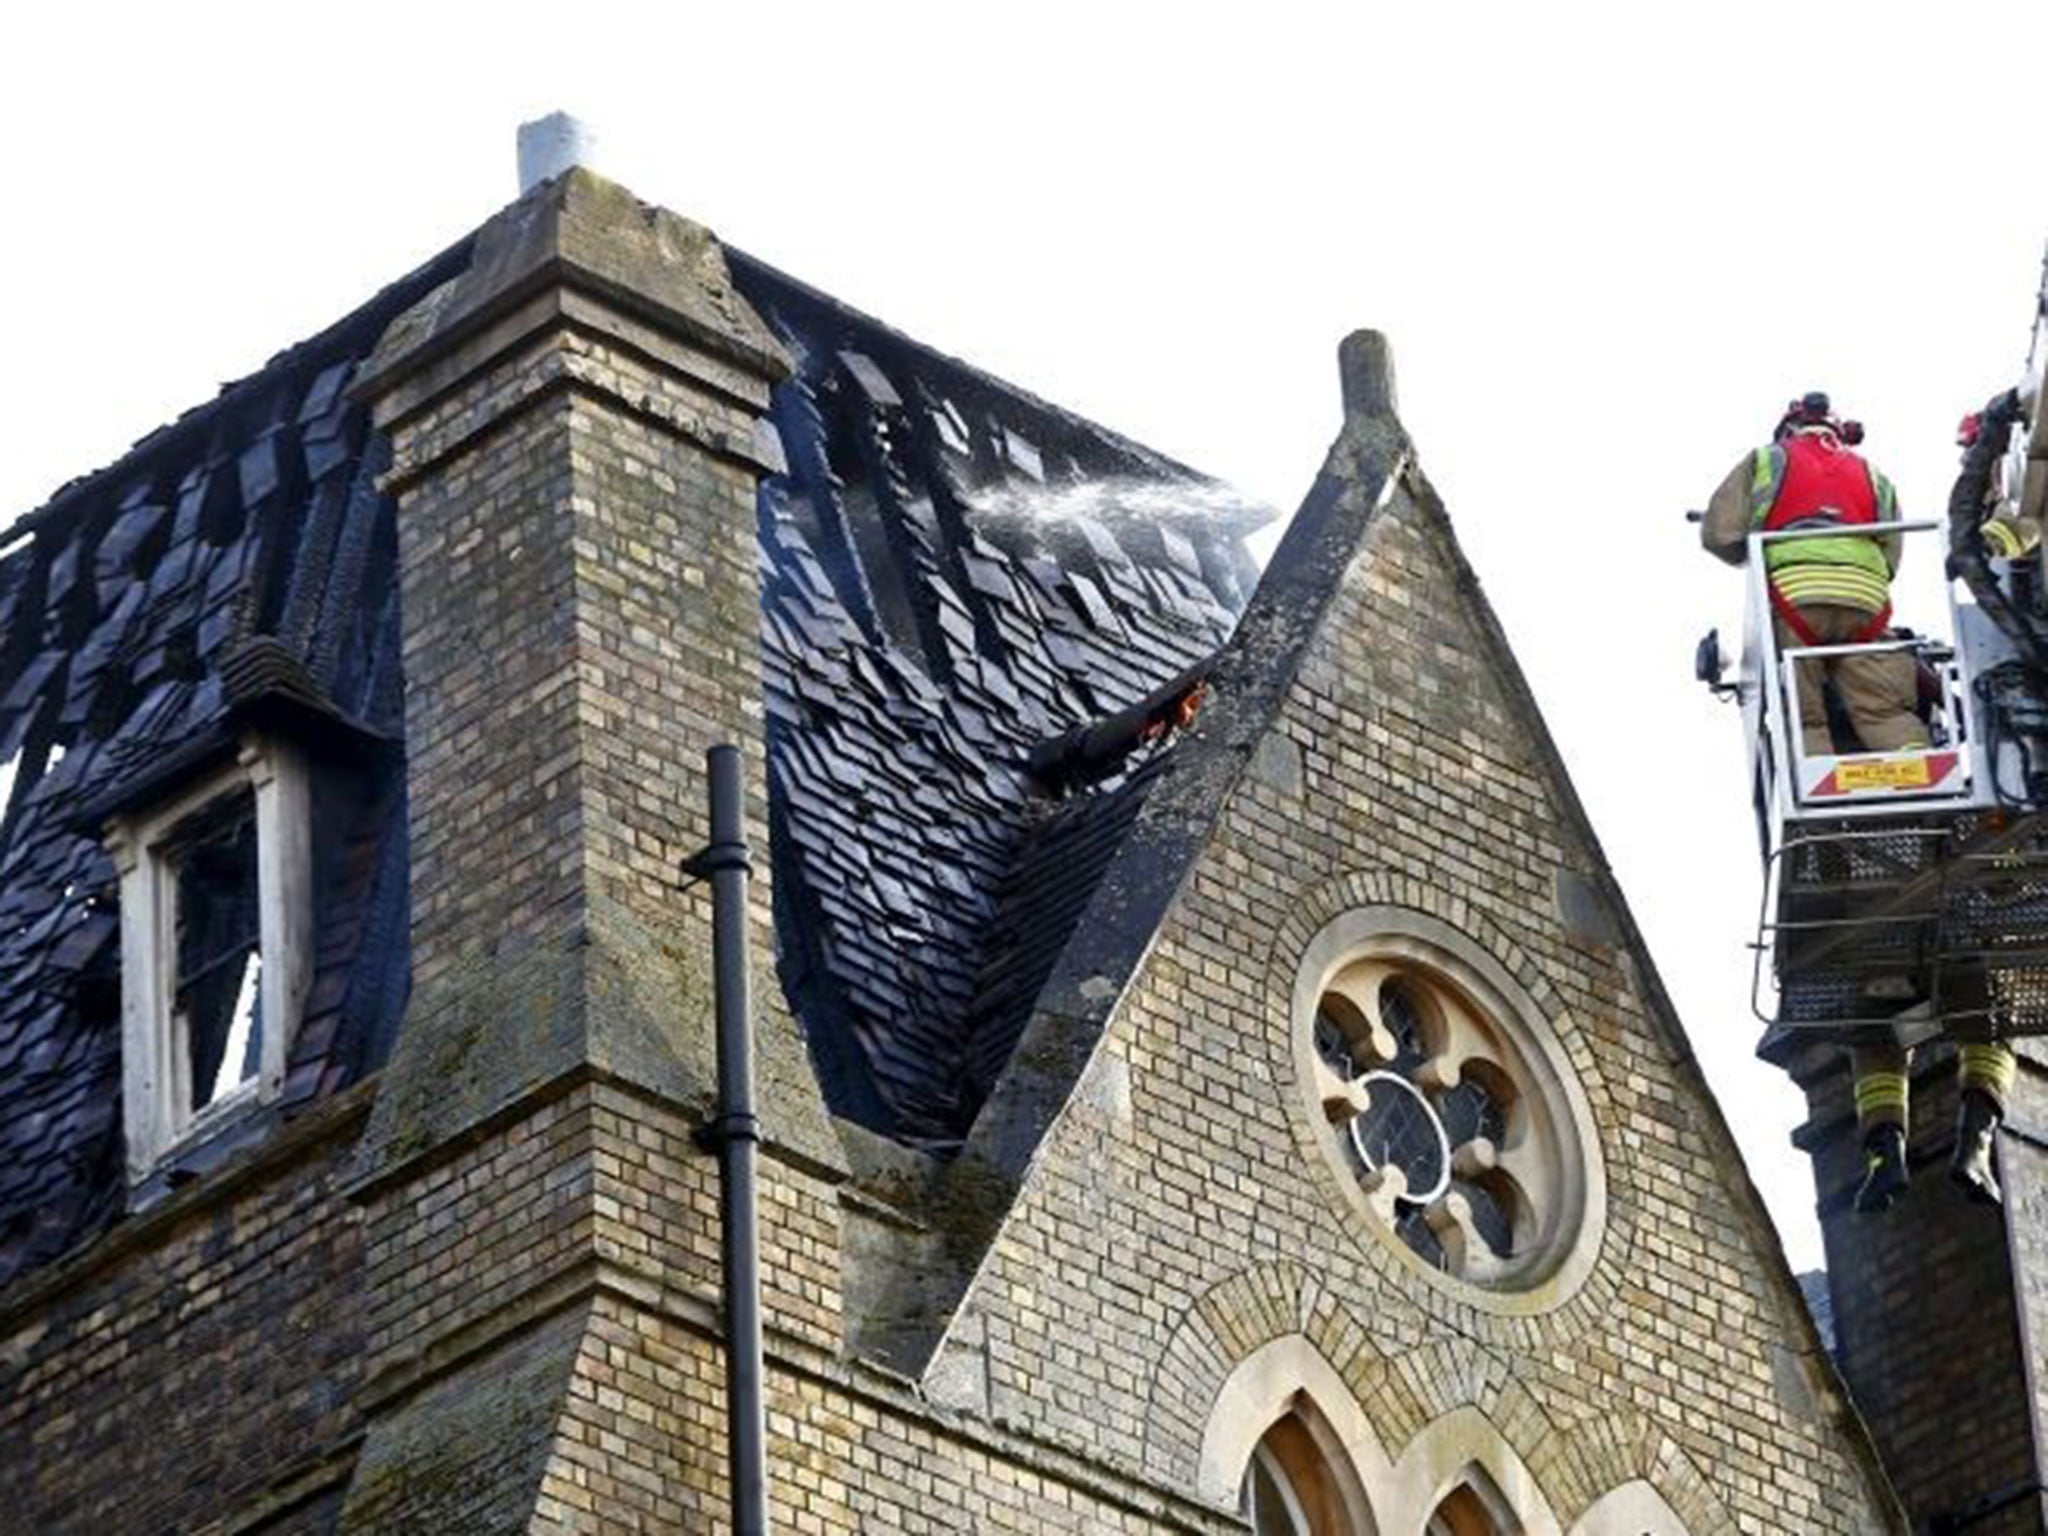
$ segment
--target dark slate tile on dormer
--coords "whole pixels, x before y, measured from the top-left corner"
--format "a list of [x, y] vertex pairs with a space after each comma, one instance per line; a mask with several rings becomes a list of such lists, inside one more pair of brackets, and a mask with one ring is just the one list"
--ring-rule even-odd
[[255, 507], [277, 492], [284, 480], [280, 437], [273, 431], [258, 438], [243, 449], [236, 459], [238, 487], [242, 507]]
[[[346, 486], [337, 504], [390, 516], [372, 481], [381, 461], [361, 413], [341, 395], [348, 377], [394, 316], [450, 276], [467, 256], [459, 247], [387, 290], [347, 318], [142, 442], [115, 466], [73, 482], [0, 538], [0, 580], [0, 763], [22, 756], [13, 809], [0, 829], [0, 1056], [38, 1068], [0, 1073], [0, 1284], [97, 1232], [122, 1209], [117, 921], [112, 864], [78, 815], [222, 731], [229, 709], [218, 668], [225, 647], [284, 610], [313, 615], [289, 640], [306, 646], [314, 629], [348, 675], [375, 682], [376, 697], [395, 698], [394, 552], [366, 534], [350, 552], [298, 562], [316, 481]], [[293, 1082], [337, 1087], [382, 1056], [394, 1002], [390, 961], [404, 962], [404, 866], [373, 881], [381, 913], [347, 893], [351, 862], [315, 857], [331, 878], [316, 894], [317, 991], [350, 999], [336, 1014], [318, 1015], [295, 1047]], [[403, 829], [402, 797], [368, 800], [363, 813]], [[300, 459], [300, 422], [305, 436], [330, 446]], [[287, 595], [311, 581], [318, 592], [294, 606]]]
[[297, 421], [303, 426], [311, 427], [318, 423], [339, 421], [348, 413], [341, 395], [357, 366], [354, 358], [342, 358], [318, 370], [306, 391], [297, 413]]

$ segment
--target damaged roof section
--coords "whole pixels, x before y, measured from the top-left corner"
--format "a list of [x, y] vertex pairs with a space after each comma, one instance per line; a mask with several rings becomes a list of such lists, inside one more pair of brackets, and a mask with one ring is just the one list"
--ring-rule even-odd
[[[763, 427], [788, 467], [763, 483], [758, 503], [778, 934], [782, 977], [836, 1111], [912, 1146], [956, 1146], [1008, 1059], [1116, 847], [1172, 761], [1175, 724], [1257, 578], [1240, 539], [1266, 517], [1194, 472], [920, 345], [735, 252], [734, 279], [798, 361]], [[392, 319], [465, 268], [467, 245], [452, 250], [0, 533], [0, 1285], [101, 1231], [125, 1202], [117, 875], [100, 841], [106, 818], [189, 788], [255, 727], [325, 742], [314, 800], [314, 959], [279, 1108], [285, 1113], [356, 1080], [384, 1060], [409, 994], [408, 870], [394, 505], [376, 487], [388, 455], [347, 386]], [[217, 1141], [180, 1149], [169, 1177], [233, 1148]]]
[[730, 252], [734, 280], [796, 359], [796, 373], [774, 393], [773, 426], [789, 468], [762, 484], [763, 652], [768, 695], [778, 937], [783, 984], [806, 1029], [834, 1110], [893, 1137], [939, 1150], [958, 1143], [990, 1090], [1113, 848], [1155, 778], [1170, 732], [1141, 732], [1075, 778], [1045, 773], [1046, 744], [1127, 709], [1198, 670], [1227, 637], [1257, 578], [1240, 540], [1266, 516], [1190, 470], [915, 343], [754, 261]]
[[[383, 454], [345, 386], [390, 319], [460, 267], [466, 253], [452, 250], [349, 317], [139, 444], [116, 465], [68, 486], [0, 543], [0, 1077], [8, 1095], [0, 1123], [0, 1283], [96, 1232], [119, 1211], [123, 1188], [119, 926], [115, 870], [99, 842], [100, 818], [227, 757], [249, 726], [318, 719], [356, 741], [402, 734], [395, 539], [391, 505], [374, 487]], [[405, 1001], [408, 959], [403, 774], [387, 759], [350, 780], [347, 794], [317, 800], [315, 952], [307, 1012], [295, 1036], [282, 1098], [285, 1110], [344, 1085], [381, 1056]]]

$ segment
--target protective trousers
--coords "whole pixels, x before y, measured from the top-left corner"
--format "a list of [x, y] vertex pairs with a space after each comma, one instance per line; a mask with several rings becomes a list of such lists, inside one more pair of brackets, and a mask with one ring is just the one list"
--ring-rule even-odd
[[[1851, 1061], [1859, 1130], [1865, 1135], [1878, 1126], [1891, 1123], [1905, 1130], [1908, 1120], [1908, 1077], [1911, 1052], [1892, 1042], [1851, 1048]], [[2016, 1072], [2014, 1054], [2005, 1043], [1966, 1043], [1959, 1045], [1958, 1084], [1960, 1091], [1985, 1094], [2001, 1116]]]
[[[1918, 691], [1917, 668], [1911, 652], [1888, 651], [1808, 660], [1797, 663], [1797, 690], [1805, 752], [1810, 756], [1834, 754], [1822, 693], [1822, 676], [1831, 677], [1865, 750], [1880, 752], [1927, 748], [1930, 739], [1915, 712]], [[1810, 604], [1799, 607], [1798, 614], [1822, 645], [1848, 644], [1872, 624], [1871, 613], [1838, 605]], [[1780, 620], [1775, 625], [1780, 650], [1806, 645]]]

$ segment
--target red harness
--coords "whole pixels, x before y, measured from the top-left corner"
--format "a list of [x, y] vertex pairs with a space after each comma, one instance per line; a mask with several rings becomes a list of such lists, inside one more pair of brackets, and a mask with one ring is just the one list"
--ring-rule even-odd
[[[1783, 457], [1783, 475], [1762, 530], [1775, 533], [1804, 520], [1824, 520], [1830, 524], [1873, 525], [1878, 521], [1877, 497], [1869, 468], [1859, 455], [1848, 449], [1829, 431], [1790, 434], [1779, 444]], [[1774, 583], [1767, 583], [1773, 610], [1802, 645], [1815, 646], [1823, 643]], [[1892, 610], [1889, 602], [1864, 626], [1845, 643], [1860, 644], [1879, 638], [1891, 622]]]
[[[1767, 589], [1774, 612], [1792, 634], [1805, 646], [1818, 646], [1824, 644], [1795, 606], [1786, 599], [1775, 583], [1766, 582]], [[1854, 632], [1846, 643], [1862, 644], [1879, 639], [1889, 626], [1892, 616], [1892, 607], [1888, 602], [1866, 625]]]

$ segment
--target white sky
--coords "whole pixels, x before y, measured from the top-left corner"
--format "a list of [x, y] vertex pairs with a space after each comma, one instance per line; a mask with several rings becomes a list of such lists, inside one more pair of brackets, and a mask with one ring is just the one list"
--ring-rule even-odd
[[1806, 1161], [1786, 1144], [1798, 1096], [1752, 1056], [1747, 954], [1758, 884], [1735, 718], [1690, 681], [1692, 642], [1712, 623], [1739, 630], [1739, 579], [1699, 554], [1683, 519], [1796, 392], [1822, 386], [1870, 427], [1869, 454], [1897, 480], [1909, 514], [1937, 509], [1952, 477], [1955, 419], [2019, 377], [2048, 226], [2040, 87], [2047, 5], [1373, 5], [1070, 5], [393, 5], [16, 7], [0, 29], [0, 141], [10, 152], [0, 271], [10, 301], [0, 379], [0, 523], [343, 312], [511, 200], [515, 124], [563, 106], [598, 126], [608, 173], [769, 261], [951, 352], [1290, 509], [1306, 488], [1338, 423], [1334, 344], [1362, 324], [1394, 339], [1404, 416], [1520, 656], [1798, 1267], [1819, 1262]]

